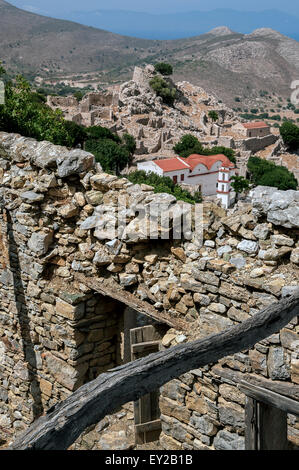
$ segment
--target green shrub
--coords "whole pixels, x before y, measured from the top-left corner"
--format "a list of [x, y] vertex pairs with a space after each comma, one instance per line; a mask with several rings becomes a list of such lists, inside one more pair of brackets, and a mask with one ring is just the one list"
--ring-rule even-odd
[[284, 122], [280, 128], [280, 133], [283, 140], [285, 144], [290, 150], [295, 151], [299, 148], [299, 127], [295, 124], [289, 120], [285, 122]]
[[175, 88], [171, 88], [166, 81], [162, 78], [158, 76], [157, 76], [150, 80], [150, 84], [151, 88], [155, 91], [158, 96], [160, 96], [165, 104], [172, 106], [176, 97], [177, 92]]
[[131, 161], [133, 155], [136, 149], [136, 141], [132, 135], [125, 133], [121, 139], [118, 135], [113, 133], [108, 129], [98, 126], [94, 126], [86, 129], [87, 139], [85, 143], [85, 150], [94, 154], [96, 161], [100, 163], [105, 172], [119, 174]]
[[114, 141], [109, 139], [105, 139], [99, 140], [91, 139], [86, 141], [85, 146], [85, 150], [92, 153], [95, 157], [96, 161], [100, 163], [104, 171], [119, 174], [121, 170], [126, 167], [130, 160], [130, 153], [126, 147], [120, 145]]
[[208, 115], [212, 120], [212, 121], [216, 122], [218, 120], [219, 116], [217, 112], [215, 111], [210, 111], [208, 114]]
[[109, 139], [115, 141], [115, 142], [120, 144], [121, 140], [117, 134], [112, 132], [108, 129], [100, 126], [91, 126], [86, 129], [87, 138], [89, 139], [93, 139], [97, 140], [102, 139]]
[[127, 177], [129, 181], [135, 184], [145, 184], [149, 185], [153, 187], [155, 193], [166, 193], [174, 195], [177, 199], [185, 202], [193, 204], [202, 202], [201, 194], [197, 193], [193, 196], [186, 190], [182, 189], [179, 185], [175, 184], [171, 178], [169, 177], [160, 176], [155, 173], [147, 173], [144, 171], [136, 171], [129, 174]]
[[52, 110], [45, 104], [43, 96], [39, 93], [32, 92], [30, 85], [22, 76], [17, 76], [15, 83], [7, 82], [5, 86], [5, 104], [0, 106], [0, 131], [19, 133], [26, 137], [31, 137], [39, 141], [46, 140], [58, 145], [64, 145], [68, 147], [73, 147], [82, 141], [83, 128], [75, 124], [71, 125], [64, 120], [61, 110]]
[[232, 180], [231, 186], [237, 194], [241, 193], [249, 189], [250, 185], [250, 182], [242, 176], [232, 176], [231, 180]]
[[223, 154], [227, 156], [231, 162], [236, 163], [235, 153], [233, 149], [222, 146], [216, 146], [210, 149], [204, 149], [202, 145], [196, 137], [190, 134], [186, 134], [186, 135], [182, 137], [178, 144], [173, 147], [174, 152], [180, 156], [186, 158], [193, 154], [208, 155], [206, 156], [212, 155]]
[[173, 148], [174, 152], [178, 154], [180, 156], [186, 158], [192, 154], [202, 154], [203, 150], [202, 144], [199, 141], [196, 137], [190, 134], [186, 134], [186, 135], [182, 137], [178, 144], [176, 144]]
[[173, 74], [173, 68], [170, 64], [162, 62], [155, 64], [155, 70], [161, 74], [165, 76], [169, 76]]
[[83, 98], [84, 97], [84, 93], [81, 91], [75, 91], [77, 92], [73, 92], [75, 93], [73, 94], [76, 99], [80, 102]]
[[256, 157], [250, 157], [248, 163], [248, 170], [250, 174], [250, 179], [255, 185], [259, 185], [275, 187], [281, 190], [286, 190], [291, 189], [296, 190], [298, 185], [297, 181], [293, 174], [285, 167], [276, 165], [272, 162]]

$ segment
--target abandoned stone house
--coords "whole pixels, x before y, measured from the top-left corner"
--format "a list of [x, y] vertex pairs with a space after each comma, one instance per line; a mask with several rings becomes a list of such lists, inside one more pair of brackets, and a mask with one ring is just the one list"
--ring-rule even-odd
[[233, 130], [249, 138], [262, 138], [271, 135], [271, 131], [270, 126], [266, 123], [262, 121], [263, 122], [257, 122], [239, 123], [233, 126]]
[[[203, 241], [196, 230], [178, 240], [173, 237], [174, 213], [184, 214], [187, 207], [168, 194], [155, 194], [150, 186], [131, 184], [128, 180], [103, 173], [92, 155], [80, 150], [72, 150], [12, 134], [0, 133], [0, 435], [5, 442], [11, 442], [39, 416], [84, 384], [117, 365], [156, 351], [221, 332], [258, 314], [260, 310], [298, 291], [299, 241], [299, 192], [260, 187], [253, 191], [251, 204], [243, 204], [227, 212], [217, 204], [206, 203], [203, 208], [202, 229]], [[258, 404], [261, 410], [271, 411], [271, 424], [266, 429], [268, 437], [261, 448], [296, 448], [299, 444], [298, 400], [299, 396], [299, 332], [298, 317], [294, 317], [282, 330], [258, 343], [248, 351], [243, 351], [176, 378], [149, 396], [142, 397], [135, 405], [135, 431], [137, 444], [158, 440], [162, 449], [210, 450], [255, 448], [248, 437], [248, 410], [257, 403], [251, 392], [255, 385], [262, 392]], [[151, 221], [142, 209], [162, 201], [164, 211], [169, 213], [170, 225], [157, 224], [157, 236], [149, 238], [146, 230]], [[263, 402], [270, 392], [289, 405], [282, 410]], [[120, 217], [124, 223], [116, 236], [115, 227]]]

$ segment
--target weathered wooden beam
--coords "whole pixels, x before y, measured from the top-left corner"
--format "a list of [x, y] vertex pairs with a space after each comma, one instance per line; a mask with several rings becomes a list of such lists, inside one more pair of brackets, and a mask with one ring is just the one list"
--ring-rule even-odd
[[268, 391], [268, 390], [289, 398], [299, 401], [299, 385], [287, 382], [278, 381], [274, 381], [258, 376], [255, 374], [244, 373], [233, 370], [216, 365], [212, 370], [213, 374], [235, 384], [239, 384], [243, 381], [249, 385], [250, 384], [260, 387]]
[[293, 414], [299, 416], [299, 402], [283, 396], [267, 389], [250, 384], [242, 380], [238, 387], [239, 389], [248, 396], [258, 401], [279, 409], [287, 413]]
[[18, 437], [10, 448], [22, 450], [28, 449], [53, 450], [67, 449], [80, 435], [88, 427], [97, 423], [107, 415], [112, 413], [120, 406], [131, 401], [135, 401], [141, 397], [155, 390], [171, 380], [191, 370], [213, 363], [226, 356], [251, 348], [258, 342], [278, 332], [299, 314], [299, 293], [272, 305], [245, 321], [221, 333], [210, 336], [204, 339], [173, 347], [119, 367], [101, 375], [93, 381], [84, 385], [65, 400], [49, 410], [47, 414], [40, 418], [27, 429], [22, 435]]
[[161, 429], [161, 420], [159, 419], [152, 421], [146, 423], [140, 424], [135, 425], [136, 429], [136, 431], [141, 433], [141, 432], [145, 433], [143, 432], [157, 431]]
[[98, 279], [84, 276], [84, 275], [77, 273], [75, 276], [75, 280], [85, 285], [89, 288], [99, 293], [104, 296], [114, 299], [143, 314], [161, 323], [164, 323], [178, 330], [186, 331], [190, 325], [182, 319], [172, 317], [166, 312], [161, 312], [153, 307], [152, 305], [147, 302], [143, 301], [131, 293], [122, 289], [114, 280]]

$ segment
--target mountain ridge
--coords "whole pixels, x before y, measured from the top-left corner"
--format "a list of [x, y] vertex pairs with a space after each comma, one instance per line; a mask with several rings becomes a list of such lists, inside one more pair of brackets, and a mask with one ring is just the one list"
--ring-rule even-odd
[[71, 77], [88, 77], [102, 83], [119, 83], [129, 78], [135, 66], [164, 61], [170, 61], [174, 67], [176, 80], [186, 80], [201, 86], [231, 105], [236, 95], [245, 98], [262, 90], [278, 93], [285, 97], [290, 96], [290, 83], [299, 77], [299, 43], [273, 30], [265, 28], [258, 29], [247, 35], [235, 32], [223, 25], [203, 35], [177, 40], [155, 40], [139, 39], [120, 35], [64, 20], [55, 19], [22, 10], [4, 1], [0, 0], [0, 30], [1, 52], [0, 58], [9, 72], [24, 74], [33, 80], [37, 75], [44, 80], [61, 80]]

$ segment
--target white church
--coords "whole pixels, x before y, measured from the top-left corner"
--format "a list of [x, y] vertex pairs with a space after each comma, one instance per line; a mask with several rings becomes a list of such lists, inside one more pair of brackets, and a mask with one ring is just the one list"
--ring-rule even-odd
[[170, 177], [175, 184], [197, 186], [203, 196], [211, 196], [216, 195], [221, 201], [223, 208], [229, 208], [235, 199], [235, 194], [231, 185], [231, 177], [236, 175], [236, 166], [223, 154], [207, 156], [193, 154], [186, 158], [178, 157], [142, 162], [137, 164], [137, 168], [147, 173], [152, 172], [162, 176]]

